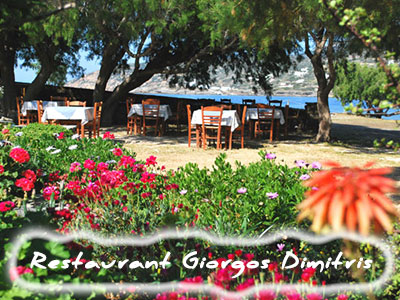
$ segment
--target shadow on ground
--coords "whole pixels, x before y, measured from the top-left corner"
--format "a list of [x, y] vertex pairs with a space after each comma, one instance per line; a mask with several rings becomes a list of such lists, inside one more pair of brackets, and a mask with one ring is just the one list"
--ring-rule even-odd
[[[359, 125], [332, 123], [332, 139], [331, 144], [337, 146], [346, 147], [350, 152], [357, 153], [385, 153], [394, 152], [389, 149], [377, 148], [373, 148], [373, 141], [377, 139], [379, 140], [383, 138], [388, 140], [400, 141], [400, 130], [389, 130]], [[137, 135], [127, 135], [125, 127], [111, 127], [104, 130], [116, 133], [116, 139], [126, 144], [151, 143], [155, 145], [187, 145], [187, 131], [182, 129], [179, 131], [173, 126], [164, 136], [160, 137], [156, 136], [151, 132], [147, 136]], [[282, 134], [278, 140], [272, 143], [295, 144], [307, 144], [314, 143], [314, 139], [315, 133], [309, 132], [293, 132], [285, 139]], [[245, 147], [251, 149], [257, 149], [262, 148], [269, 143], [267, 138], [255, 140], [245, 136]], [[232, 148], [239, 148], [239, 144], [237, 140]]]

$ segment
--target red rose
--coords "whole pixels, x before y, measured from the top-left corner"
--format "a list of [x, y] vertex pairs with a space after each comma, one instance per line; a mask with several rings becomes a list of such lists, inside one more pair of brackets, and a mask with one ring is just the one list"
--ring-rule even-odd
[[16, 162], [21, 163], [21, 164], [29, 161], [30, 159], [29, 153], [25, 150], [21, 148], [13, 148], [10, 153], [10, 157], [14, 159]]
[[4, 172], [4, 166], [2, 165], [0, 165], [0, 174], [3, 174]]
[[58, 139], [60, 140], [64, 138], [64, 132], [62, 132], [57, 136], [57, 140]]

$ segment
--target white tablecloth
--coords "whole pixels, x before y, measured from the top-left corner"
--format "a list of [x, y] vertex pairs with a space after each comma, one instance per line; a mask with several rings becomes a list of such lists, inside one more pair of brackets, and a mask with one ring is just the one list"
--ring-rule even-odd
[[[246, 114], [246, 120], [248, 121], [249, 119], [256, 120], [258, 119], [258, 113], [257, 108], [248, 108]], [[285, 122], [284, 116], [282, 110], [280, 109], [275, 108], [274, 113], [274, 119], [278, 119], [280, 120], [280, 124], [283, 125]], [[261, 109], [261, 111], [272, 111], [269, 109]]]
[[[172, 117], [172, 112], [170, 106], [168, 105], [160, 105], [159, 113], [159, 117], [163, 118], [166, 121], [171, 115]], [[128, 114], [128, 117], [130, 117], [136, 114], [136, 115], [143, 116], [143, 109], [142, 104], [133, 104]]]
[[[221, 125], [224, 126], [231, 126], [231, 131], [234, 131], [241, 123], [238, 115], [236, 111], [234, 110], [223, 110]], [[201, 109], [194, 111], [192, 117], [191, 124], [196, 125], [202, 125], [202, 116]], [[219, 112], [213, 112], [209, 111], [208, 110], [207, 115], [219, 115]]]
[[[24, 101], [21, 111], [22, 115], [26, 116], [28, 110], [36, 110], [37, 112], [37, 101]], [[43, 108], [52, 107], [64, 106], [64, 102], [62, 101], [43, 101]]]
[[76, 120], [81, 121], [82, 126], [83, 125], [94, 119], [94, 107], [65, 107], [60, 106], [58, 107], [47, 107], [44, 111], [42, 118], [42, 122], [46, 122], [48, 120]]

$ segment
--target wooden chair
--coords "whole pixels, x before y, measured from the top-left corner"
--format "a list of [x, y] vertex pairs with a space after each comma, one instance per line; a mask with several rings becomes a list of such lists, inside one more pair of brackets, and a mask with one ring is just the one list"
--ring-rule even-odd
[[[196, 142], [196, 146], [199, 147], [201, 146], [201, 132], [199, 126], [200, 125], [192, 125], [191, 122], [191, 116], [192, 114], [191, 107], [188, 103], [188, 105], [186, 105], [187, 110], [188, 124], [188, 147], [191, 147], [191, 142], [192, 138], [194, 138], [193, 134], [195, 134]], [[194, 131], [194, 132], [192, 131], [193, 129]]]
[[[282, 102], [284, 101], [280, 100], [268, 100], [268, 105], [272, 106], [281, 107], [282, 107]], [[275, 105], [276, 104], [278, 105]]]
[[100, 137], [99, 133], [101, 122], [101, 115], [103, 102], [95, 102], [94, 105], [94, 116], [93, 120], [90, 121], [84, 125], [80, 124], [82, 122], [78, 121], [79, 123], [81, 138], [84, 138], [85, 132], [85, 130], [87, 130], [89, 134], [89, 138], [94, 137], [92, 138]]
[[64, 124], [57, 123], [57, 121], [55, 120], [48, 120], [44, 122], [42, 122], [42, 117], [44, 112], [43, 101], [41, 100], [37, 100], [37, 115], [38, 123], [45, 124], [53, 124], [66, 125]]
[[40, 100], [35, 101], [37, 102], [37, 113], [38, 123], [41, 123], [48, 124], [47, 120], [46, 122], [42, 122], [42, 118], [44, 111], [43, 104], [44, 103]]
[[[221, 149], [221, 124], [222, 120], [223, 108], [218, 106], [209, 106], [205, 107], [201, 106], [202, 118], [202, 140], [203, 148], [206, 149], [207, 144], [207, 140], [216, 140], [217, 144], [217, 150]], [[217, 131], [217, 135], [208, 135], [207, 131]]]
[[241, 125], [234, 130], [233, 132], [231, 131], [230, 130], [229, 145], [229, 151], [232, 147], [232, 140], [235, 136], [239, 136], [241, 141], [241, 147], [243, 150], [244, 146], [244, 137], [246, 118], [247, 106], [244, 106], [242, 116]]
[[79, 107], [86, 107], [86, 103], [85, 101], [73, 100], [67, 100], [66, 102], [66, 106]]
[[231, 102], [232, 104], [231, 99], [222, 99], [221, 98], [220, 103], [225, 104], [231, 104]]
[[217, 104], [216, 106], [223, 108], [225, 110], [232, 110], [232, 105], [228, 104]]
[[147, 128], [154, 128], [155, 130], [155, 135], [157, 136], [161, 136], [160, 123], [159, 113], [160, 107], [160, 100], [156, 99], [147, 99], [142, 101], [143, 119], [142, 123], [143, 129], [143, 135], [147, 136], [146, 135]]
[[272, 143], [274, 132], [274, 118], [275, 108], [276, 107], [263, 104], [257, 104], [257, 109], [258, 119], [255, 124], [255, 128], [254, 131], [256, 139], [259, 133], [264, 134], [265, 132], [269, 133], [269, 139]]
[[290, 110], [289, 105], [285, 105], [284, 115], [285, 119], [284, 130], [284, 135], [286, 139], [288, 135], [288, 129], [292, 122], [298, 120], [296, 121], [300, 122], [300, 110], [296, 110], [296, 114], [290, 115], [289, 112]]
[[60, 101], [60, 102], [62, 101], [64, 105], [64, 106], [68, 106], [68, 104], [69, 98], [65, 96], [50, 96], [50, 101]]
[[[127, 115], [127, 130], [127, 134], [132, 134], [132, 130], [135, 135], [141, 132], [141, 128], [142, 124], [141, 123], [142, 119], [140, 116], [136, 115], [133, 115], [129, 117]], [[132, 98], [128, 98], [126, 101], [127, 114], [128, 115], [132, 107], [135, 103], [135, 100]]]
[[23, 115], [21, 110], [24, 102], [22, 96], [21, 98], [20, 96], [16, 98], [17, 109], [18, 119], [18, 125], [28, 125], [37, 121], [37, 116], [35, 112], [30, 110], [26, 111], [26, 115]]
[[238, 104], [235, 104], [235, 108], [239, 116], [241, 116], [242, 109], [242, 105]]
[[242, 104], [245, 105], [254, 105], [256, 104], [256, 100], [254, 99], [242, 99]]
[[176, 103], [176, 113], [174, 114], [169, 118], [168, 119], [168, 123], [175, 123], [176, 125], [177, 131], [180, 132], [180, 122], [181, 118], [183, 118], [185, 113], [183, 100], [181, 99], [175, 99]]

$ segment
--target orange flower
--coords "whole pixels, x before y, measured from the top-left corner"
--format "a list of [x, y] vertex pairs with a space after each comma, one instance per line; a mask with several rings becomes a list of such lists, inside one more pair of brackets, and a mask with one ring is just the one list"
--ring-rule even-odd
[[372, 223], [376, 232], [384, 230], [391, 233], [392, 227], [391, 216], [396, 216], [398, 213], [392, 202], [385, 194], [396, 192], [395, 181], [384, 176], [392, 172], [391, 168], [366, 169], [373, 165], [373, 163], [368, 163], [361, 168], [355, 167], [351, 168], [347, 167], [343, 167], [339, 164], [334, 162], [328, 162], [324, 164], [332, 169], [320, 171], [313, 174], [312, 178], [303, 184], [313, 189], [306, 192], [306, 199], [297, 206], [301, 211], [298, 217], [299, 221], [307, 217], [311, 217], [313, 221], [311, 228], [314, 231], [319, 232], [324, 225], [329, 224], [335, 232], [341, 229], [345, 226], [348, 230], [353, 231], [357, 230], [364, 235], [368, 235]]

